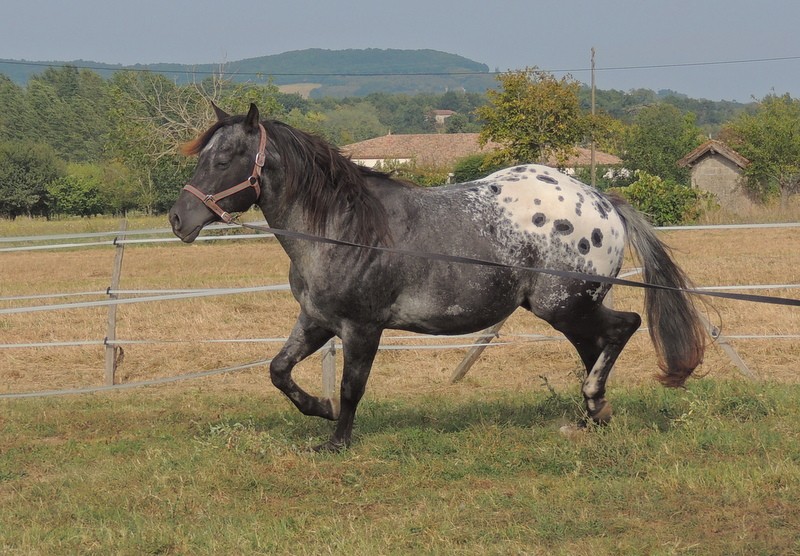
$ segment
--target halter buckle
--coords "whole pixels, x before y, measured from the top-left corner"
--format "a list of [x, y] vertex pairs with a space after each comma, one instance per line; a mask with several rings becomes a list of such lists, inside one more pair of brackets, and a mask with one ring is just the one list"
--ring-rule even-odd
[[265, 151], [262, 150], [257, 153], [255, 159], [255, 165], [262, 168], [264, 167], [266, 159], [266, 155]]

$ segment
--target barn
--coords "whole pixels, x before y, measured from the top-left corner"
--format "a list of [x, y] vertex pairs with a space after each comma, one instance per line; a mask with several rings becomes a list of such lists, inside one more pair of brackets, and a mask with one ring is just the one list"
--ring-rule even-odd
[[721, 208], [734, 213], [742, 212], [752, 208], [753, 202], [748, 195], [744, 185], [744, 169], [750, 164], [747, 159], [721, 141], [715, 140], [709, 140], [690, 152], [678, 162], [678, 166], [690, 169], [692, 187], [709, 192], [714, 195]]

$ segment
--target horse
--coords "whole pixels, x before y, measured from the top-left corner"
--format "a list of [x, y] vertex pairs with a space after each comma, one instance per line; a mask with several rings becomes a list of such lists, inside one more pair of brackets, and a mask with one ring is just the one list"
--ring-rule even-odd
[[[199, 155], [194, 173], [168, 213], [173, 232], [184, 242], [191, 243], [209, 222], [231, 221], [231, 214], [258, 205], [290, 260], [289, 283], [300, 312], [286, 343], [269, 364], [270, 381], [304, 414], [337, 422], [330, 439], [316, 449], [336, 452], [351, 445], [354, 419], [384, 330], [391, 329], [438, 335], [470, 334], [498, 323], [521, 306], [547, 322], [574, 345], [587, 372], [581, 387], [585, 405], [584, 425], [609, 423], [613, 411], [605, 396], [607, 378], [619, 354], [643, 320], [638, 313], [617, 311], [602, 302], [621, 268], [626, 245], [633, 247], [643, 268], [644, 281], [656, 287], [644, 291], [649, 330], [659, 361], [658, 379], [666, 386], [681, 387], [703, 358], [706, 345], [702, 322], [687, 290], [689, 281], [644, 216], [618, 196], [606, 194], [550, 167], [532, 164], [513, 166], [476, 181], [425, 188], [356, 164], [325, 140], [275, 120], [262, 120], [254, 103], [246, 115], [229, 115], [214, 104], [217, 120], [207, 131], [182, 147], [185, 155]], [[344, 359], [339, 399], [312, 396], [291, 378], [294, 366], [336, 337], [340, 338]]]

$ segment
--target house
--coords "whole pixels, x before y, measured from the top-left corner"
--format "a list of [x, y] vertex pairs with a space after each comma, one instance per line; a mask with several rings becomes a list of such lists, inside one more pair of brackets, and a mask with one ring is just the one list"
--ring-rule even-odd
[[[370, 167], [389, 161], [400, 163], [415, 163], [419, 165], [451, 169], [458, 160], [471, 155], [488, 153], [503, 147], [499, 143], [489, 142], [483, 146], [479, 145], [479, 133], [459, 133], [457, 134], [411, 134], [387, 135], [344, 146], [340, 150], [358, 164]], [[590, 165], [590, 150], [585, 148], [577, 148], [578, 154], [567, 161], [566, 167], [571, 168]], [[622, 162], [618, 157], [598, 151], [595, 157], [597, 165], [618, 165]], [[554, 159], [547, 164], [556, 165]]]
[[456, 114], [456, 112], [451, 110], [433, 110], [431, 113], [434, 120], [437, 125], [443, 125], [448, 118]]
[[750, 164], [747, 159], [721, 141], [709, 140], [696, 148], [677, 162], [680, 167], [689, 167], [691, 174], [691, 186], [712, 193], [716, 198], [721, 208], [734, 212], [738, 212], [751, 208], [753, 204], [743, 185], [744, 177], [744, 169]]

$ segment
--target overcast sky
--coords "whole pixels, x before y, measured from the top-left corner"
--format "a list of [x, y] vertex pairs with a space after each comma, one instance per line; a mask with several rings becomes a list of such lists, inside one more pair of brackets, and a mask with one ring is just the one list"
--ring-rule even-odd
[[78, 60], [127, 64], [160, 62], [193, 63], [219, 63], [308, 48], [342, 49], [363, 48], [435, 49], [464, 56], [502, 71], [533, 66], [559, 74], [568, 69], [574, 78], [589, 84], [590, 49], [595, 46], [598, 89], [671, 89], [699, 98], [747, 101], [774, 92], [800, 98], [800, 2], [793, 0], [581, 0], [395, 0], [290, 0], [281, 2], [262, 0], [71, 0], [0, 0], [0, 58], [67, 61]]

